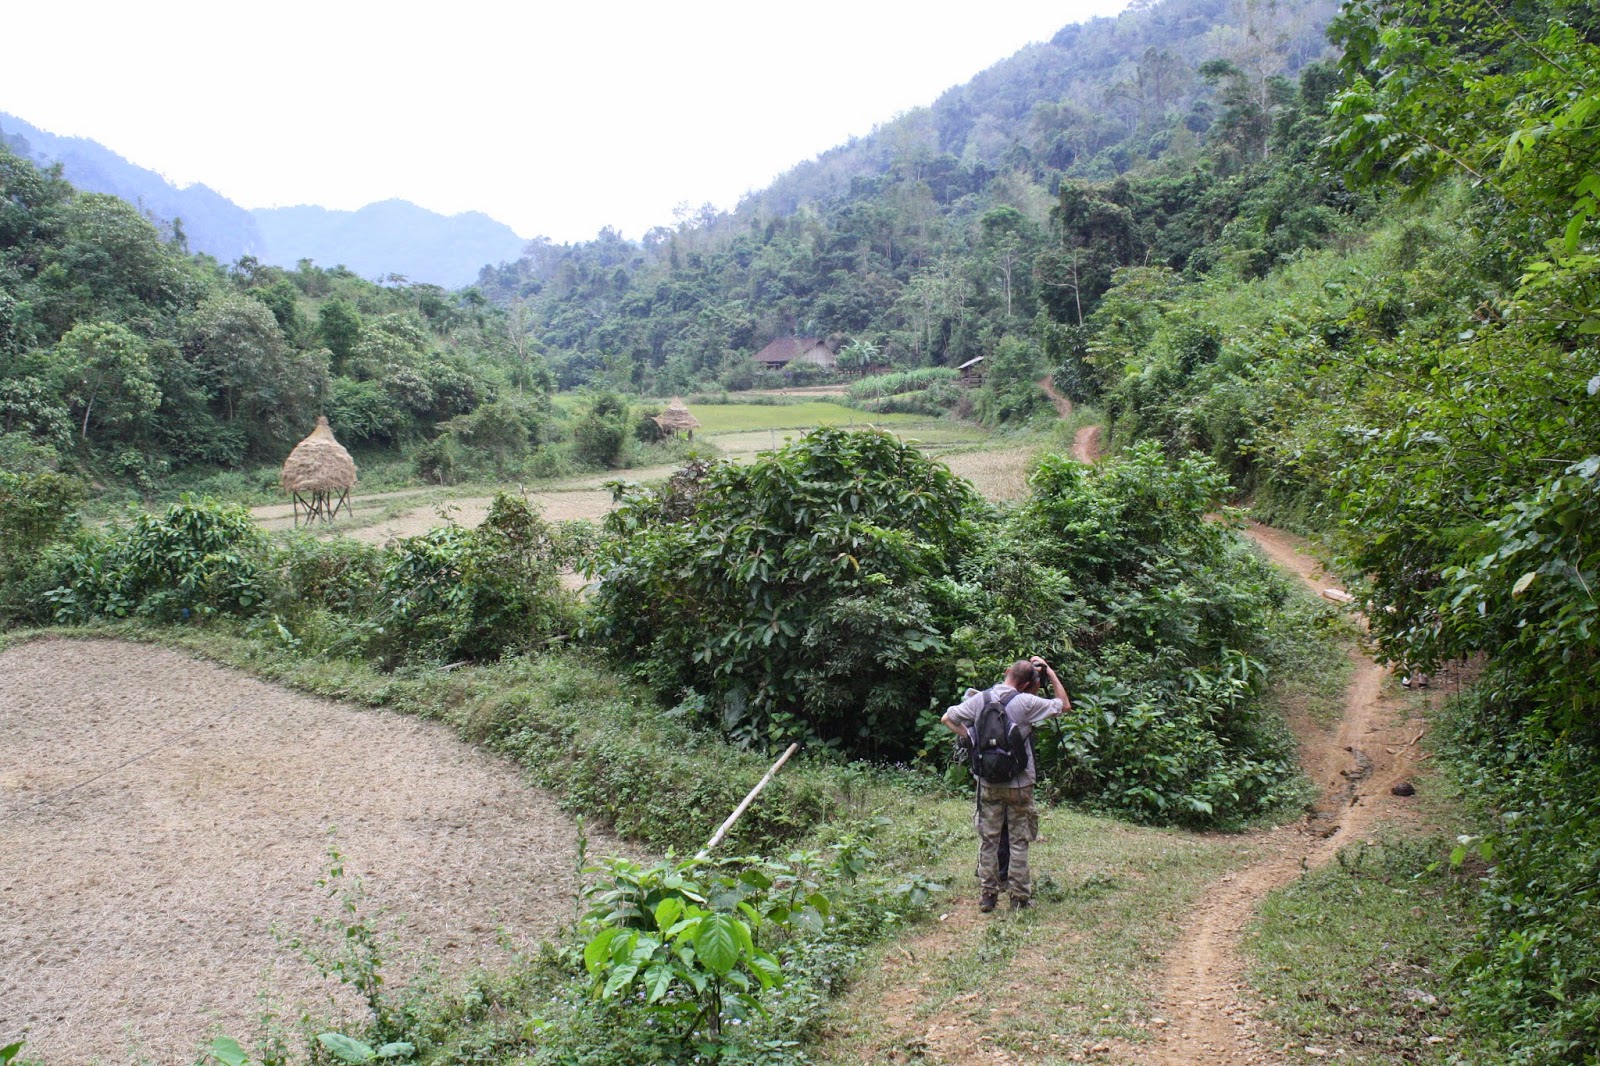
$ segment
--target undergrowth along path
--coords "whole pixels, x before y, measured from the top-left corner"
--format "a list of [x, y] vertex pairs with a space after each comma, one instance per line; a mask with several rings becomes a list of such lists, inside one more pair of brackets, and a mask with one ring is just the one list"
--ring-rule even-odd
[[[1266, 1066], [1283, 1060], [1272, 1038], [1256, 1020], [1238, 942], [1264, 896], [1308, 870], [1330, 862], [1341, 847], [1360, 838], [1379, 823], [1409, 821], [1413, 817], [1404, 800], [1391, 795], [1391, 787], [1414, 772], [1422, 724], [1402, 718], [1398, 705], [1385, 699], [1382, 683], [1386, 670], [1357, 649], [1351, 649], [1353, 673], [1339, 721], [1332, 730], [1320, 730], [1305, 722], [1297, 726], [1302, 762], [1312, 781], [1323, 788], [1322, 798], [1301, 824], [1258, 833], [1267, 857], [1221, 879], [1204, 894], [1165, 963], [1157, 1018], [1152, 1021], [1155, 1039], [1138, 1061], [1157, 1066], [1189, 1066], [1201, 1062], [1223, 1066]], [[1320, 593], [1328, 586], [1320, 567], [1298, 539], [1256, 522], [1243, 530], [1271, 560]]]

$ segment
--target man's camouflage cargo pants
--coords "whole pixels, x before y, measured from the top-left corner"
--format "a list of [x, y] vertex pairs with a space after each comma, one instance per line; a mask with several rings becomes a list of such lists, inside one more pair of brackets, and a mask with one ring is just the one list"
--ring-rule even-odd
[[[987, 896], [999, 896], [1004, 890], [1014, 901], [1026, 902], [1030, 899], [1031, 885], [1028, 861], [1028, 845], [1037, 837], [1038, 813], [1033, 800], [1034, 787], [1012, 788], [981, 783], [975, 818], [980, 843], [978, 869], [980, 893]], [[1000, 878], [999, 855], [1003, 831], [1009, 838], [1010, 861], [1009, 876], [1004, 885]]]

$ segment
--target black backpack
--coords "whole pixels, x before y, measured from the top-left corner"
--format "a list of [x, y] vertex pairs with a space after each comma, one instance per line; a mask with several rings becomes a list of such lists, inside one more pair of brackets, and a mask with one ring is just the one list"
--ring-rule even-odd
[[1006, 708], [1018, 693], [1014, 691], [1000, 698], [987, 698], [972, 727], [971, 770], [974, 776], [987, 783], [1003, 784], [1023, 774], [1028, 766], [1029, 750], [1027, 737], [1009, 718]]

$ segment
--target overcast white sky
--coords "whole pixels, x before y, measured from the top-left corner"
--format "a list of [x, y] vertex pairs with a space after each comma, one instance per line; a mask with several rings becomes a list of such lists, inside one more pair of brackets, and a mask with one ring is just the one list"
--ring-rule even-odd
[[0, 108], [56, 134], [88, 137], [182, 185], [202, 181], [246, 208], [307, 203], [347, 209], [395, 196], [443, 213], [482, 210], [527, 237], [543, 234], [560, 241], [587, 239], [608, 224], [635, 238], [652, 225], [669, 224], [679, 202], [727, 207], [791, 166], [920, 104], [1068, 23], [1118, 12], [1127, 0], [1005, 0], [994, 4], [813, 0], [806, 4], [590, 2], [504, 4], [470, 0], [426, 5], [314, 0], [6, 4], [4, 61], [0, 63]]

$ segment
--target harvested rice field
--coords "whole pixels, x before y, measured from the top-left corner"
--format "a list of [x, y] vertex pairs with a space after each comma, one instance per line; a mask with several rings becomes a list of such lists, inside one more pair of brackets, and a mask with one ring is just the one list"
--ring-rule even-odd
[[[254, 1039], [264, 998], [292, 1022], [303, 1010], [334, 1024], [362, 1007], [345, 987], [320, 975], [289, 942], [320, 942], [339, 931], [316, 924], [339, 916], [340, 900], [325, 886], [334, 847], [364, 883], [366, 903], [394, 961], [389, 980], [434, 964], [445, 977], [497, 963], [549, 936], [575, 912], [577, 830], [551, 797], [523, 785], [513, 767], [456, 739], [444, 726], [297, 694], [166, 649], [108, 640], [30, 642], [0, 652], [0, 831], [7, 863], [0, 902], [0, 1033], [26, 1034], [28, 1055], [48, 1063], [187, 1062], [218, 1032]], [[590, 833], [593, 852], [617, 851], [616, 841]]]

